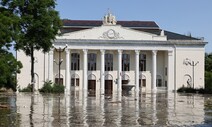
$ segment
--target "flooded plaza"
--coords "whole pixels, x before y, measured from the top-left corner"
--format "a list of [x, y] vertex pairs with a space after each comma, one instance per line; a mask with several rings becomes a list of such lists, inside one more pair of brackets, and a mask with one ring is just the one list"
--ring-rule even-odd
[[0, 105], [3, 105], [0, 109], [0, 126], [3, 127], [5, 126], [14, 127], [18, 126], [23, 127], [67, 127], [79, 127], [90, 126], [97, 127], [104, 126], [108, 127], [127, 126], [125, 127], [134, 126], [132, 127], [141, 126], [195, 126], [199, 127], [200, 126], [206, 127], [212, 125], [212, 95], [190, 94], [184, 94], [162, 92], [152, 93], [141, 93], [139, 94], [133, 93], [129, 95], [122, 95], [119, 93], [115, 93], [110, 96], [103, 95], [87, 96], [87, 93], [76, 91], [70, 94], [34, 94], [28, 93], [0, 94]]

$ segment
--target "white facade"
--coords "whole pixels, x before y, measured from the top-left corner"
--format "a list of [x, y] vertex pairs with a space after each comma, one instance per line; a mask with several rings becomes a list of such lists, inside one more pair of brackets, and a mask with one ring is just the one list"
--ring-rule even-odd
[[[121, 91], [123, 84], [128, 85], [134, 85], [133, 90], [138, 91], [176, 90], [181, 86], [204, 87], [204, 55], [205, 51], [204, 47], [206, 43], [202, 40], [194, 39], [174, 39], [169, 37], [165, 32], [160, 30], [160, 34], [156, 34], [128, 27], [124, 27], [115, 23], [115, 19], [111, 19], [112, 22], [104, 20], [103, 25], [81, 30], [65, 33], [60, 36], [57, 36], [53, 43], [54, 48], [48, 53], [44, 54], [40, 51], [35, 51], [35, 89], [41, 88], [44, 82], [48, 80], [55, 82], [58, 78], [59, 71], [57, 63], [59, 62], [59, 53], [57, 50], [65, 48], [63, 52], [61, 52], [61, 59], [63, 59], [61, 66], [60, 77], [62, 80], [67, 92], [72, 89], [79, 90], [87, 90], [91, 89], [95, 91], [104, 94], [108, 90], [112, 90], [112, 92]], [[22, 88], [26, 87], [30, 82], [30, 58], [24, 55], [23, 51], [17, 51], [17, 59], [23, 63], [23, 68], [20, 74], [17, 75], [18, 85]], [[112, 67], [109, 71], [105, 68], [106, 64], [106, 54], [112, 54]], [[91, 59], [88, 58], [89, 54], [95, 54], [96, 58], [94, 62], [96, 67], [92, 70], [88, 64]], [[79, 62], [78, 60], [79, 66], [74, 69], [72, 54], [78, 54]], [[145, 56], [145, 69], [139, 70], [141, 61], [140, 56], [141, 54]], [[129, 68], [126, 64], [125, 71], [122, 69], [124, 56], [122, 54], [128, 54], [127, 57]], [[65, 28], [69, 26], [64, 26]]]

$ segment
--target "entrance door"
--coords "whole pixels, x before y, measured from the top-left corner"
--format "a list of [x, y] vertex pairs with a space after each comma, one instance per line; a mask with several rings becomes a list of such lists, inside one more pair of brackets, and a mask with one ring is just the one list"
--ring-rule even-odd
[[[142, 79], [142, 87], [146, 87], [146, 79]], [[141, 89], [141, 79], [139, 79], [139, 86]]]
[[127, 80], [122, 80], [122, 90], [126, 90], [125, 89], [123, 86], [123, 85], [128, 84], [129, 81]]
[[88, 80], [88, 95], [91, 96], [95, 96], [96, 90], [96, 80]]
[[111, 80], [105, 80], [105, 94], [107, 95], [111, 95], [113, 90], [113, 81]]

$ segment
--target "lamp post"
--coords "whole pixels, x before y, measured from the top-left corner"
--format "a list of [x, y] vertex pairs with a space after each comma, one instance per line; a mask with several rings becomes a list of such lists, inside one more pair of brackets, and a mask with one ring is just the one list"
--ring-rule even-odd
[[195, 62], [190, 60], [191, 59], [186, 58], [184, 61], [184, 64], [187, 66], [188, 65], [192, 66], [193, 76], [193, 83], [192, 84], [194, 89], [194, 67], [200, 62], [198, 61]]
[[60, 75], [61, 65], [63, 61], [63, 59], [61, 59], [61, 53], [64, 52], [67, 47], [67, 45], [63, 48], [59, 47], [58, 50], [56, 47], [55, 49], [57, 53], [58, 51], [59, 56], [59, 60], [57, 63], [55, 59], [54, 58], [54, 62], [58, 65], [59, 69], [58, 68], [59, 72], [59, 80], [58, 78], [59, 82], [59, 86], [60, 84]]

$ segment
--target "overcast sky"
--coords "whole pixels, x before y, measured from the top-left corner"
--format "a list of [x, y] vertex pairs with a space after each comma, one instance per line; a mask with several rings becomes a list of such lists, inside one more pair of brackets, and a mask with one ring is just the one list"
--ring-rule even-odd
[[58, 10], [62, 19], [85, 20], [102, 20], [103, 17], [107, 12], [109, 8], [114, 15], [115, 15], [117, 20], [126, 20], [131, 21], [135, 20], [144, 21], [155, 21], [159, 26], [162, 29], [186, 35], [190, 33], [194, 37], [204, 37], [204, 40], [209, 43], [206, 46], [206, 52], [212, 52], [212, 0], [57, 0], [56, 10]]

